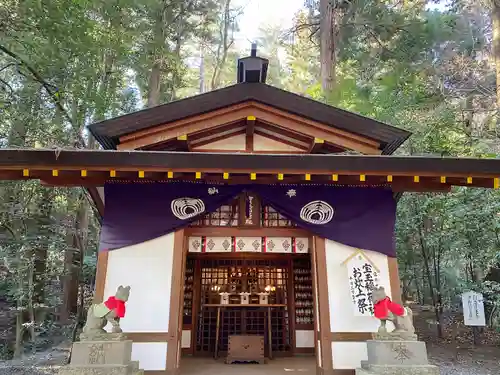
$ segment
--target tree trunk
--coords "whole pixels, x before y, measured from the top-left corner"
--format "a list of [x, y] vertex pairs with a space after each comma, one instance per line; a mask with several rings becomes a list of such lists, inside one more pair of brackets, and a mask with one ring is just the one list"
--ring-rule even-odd
[[165, 47], [163, 35], [164, 33], [164, 22], [163, 15], [159, 14], [156, 19], [154, 29], [154, 36], [152, 48], [153, 49], [152, 53], [151, 70], [148, 83], [147, 102], [147, 106], [148, 108], [156, 106], [160, 104], [161, 83], [161, 71], [162, 67], [161, 62]]
[[494, 0], [491, 14], [492, 18], [493, 30], [493, 50], [494, 58], [496, 69], [496, 107], [497, 105], [496, 121], [497, 125], [500, 125], [500, 0]]
[[155, 62], [152, 67], [149, 79], [148, 88], [147, 108], [153, 107], [159, 105], [160, 101], [160, 85], [161, 71], [159, 63]]
[[200, 46], [200, 56], [199, 77], [199, 94], [201, 94], [205, 92], [205, 69], [204, 54], [205, 54], [203, 41]]
[[65, 270], [63, 278], [63, 306], [61, 319], [67, 322], [71, 313], [76, 314], [78, 309], [78, 294], [81, 264], [83, 260], [85, 246], [87, 237], [88, 227], [89, 206], [86, 200], [83, 191], [78, 196], [78, 206], [74, 226], [74, 232], [68, 238], [68, 248], [65, 253]]
[[33, 251], [33, 262], [34, 266], [33, 273], [33, 303], [43, 303], [45, 300], [45, 282], [47, 263], [47, 259], [50, 237], [50, 229], [52, 225], [51, 215], [52, 209], [52, 195], [53, 189], [47, 188], [43, 188], [41, 198], [38, 206], [39, 210], [36, 221], [37, 229], [44, 231], [40, 241], [37, 241], [36, 247]]
[[320, 49], [321, 71], [321, 82], [324, 93], [330, 93], [335, 87], [336, 54], [336, 46], [335, 39], [336, 29], [334, 9], [332, 7], [330, 0], [320, 0]]
[[220, 37], [220, 41], [217, 50], [216, 58], [216, 62], [213, 73], [211, 81], [211, 88], [212, 90], [216, 89], [220, 87], [220, 80], [221, 72], [226, 62], [228, 52], [230, 45], [228, 35], [229, 37], [230, 21], [230, 8], [231, 0], [226, 0], [225, 2], [222, 22], [219, 29]]

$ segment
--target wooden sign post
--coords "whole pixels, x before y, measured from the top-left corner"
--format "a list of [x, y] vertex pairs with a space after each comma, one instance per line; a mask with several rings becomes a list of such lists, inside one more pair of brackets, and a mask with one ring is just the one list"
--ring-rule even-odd
[[469, 291], [462, 294], [462, 300], [464, 319], [464, 325], [472, 327], [473, 336], [475, 345], [479, 345], [479, 331], [478, 327], [484, 327], [486, 324], [484, 308], [483, 294], [473, 291]]

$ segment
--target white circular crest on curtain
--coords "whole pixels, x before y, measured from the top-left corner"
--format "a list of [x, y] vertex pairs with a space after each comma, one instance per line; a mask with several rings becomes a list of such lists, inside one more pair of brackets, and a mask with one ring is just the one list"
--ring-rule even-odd
[[304, 221], [312, 224], [319, 225], [327, 224], [329, 222], [333, 219], [334, 211], [333, 207], [326, 202], [319, 200], [315, 200], [317, 201], [312, 201], [307, 204], [303, 206], [300, 212], [300, 218]]
[[200, 214], [205, 211], [205, 206], [204, 202], [200, 199], [194, 198], [184, 197], [176, 199], [171, 202], [171, 208], [173, 215], [179, 219], [184, 220], [191, 218]]

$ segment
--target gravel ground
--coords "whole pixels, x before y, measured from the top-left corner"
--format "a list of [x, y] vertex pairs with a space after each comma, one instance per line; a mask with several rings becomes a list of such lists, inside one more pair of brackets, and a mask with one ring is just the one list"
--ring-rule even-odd
[[448, 347], [428, 344], [429, 361], [433, 364], [439, 366], [441, 375], [496, 375], [500, 373], [500, 348], [487, 346], [475, 348], [463, 348], [458, 350]]

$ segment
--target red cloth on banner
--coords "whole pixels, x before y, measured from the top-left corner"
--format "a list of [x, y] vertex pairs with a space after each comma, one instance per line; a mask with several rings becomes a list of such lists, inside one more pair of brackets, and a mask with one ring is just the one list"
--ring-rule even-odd
[[116, 299], [116, 297], [112, 296], [110, 297], [109, 297], [107, 301], [104, 302], [104, 304], [107, 308], [111, 310], [115, 310], [116, 314], [117, 317], [122, 318], [125, 316], [125, 302], [121, 300]]
[[404, 315], [405, 311], [404, 307], [396, 303], [392, 302], [390, 298], [386, 297], [374, 305], [374, 314], [377, 319], [386, 319], [390, 310], [395, 316], [400, 316]]

